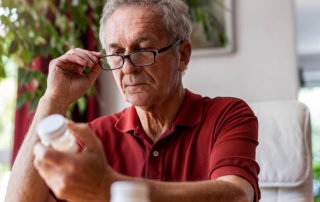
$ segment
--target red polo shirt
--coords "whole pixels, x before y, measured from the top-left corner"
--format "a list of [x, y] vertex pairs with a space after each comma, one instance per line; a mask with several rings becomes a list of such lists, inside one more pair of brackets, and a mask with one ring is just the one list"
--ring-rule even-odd
[[108, 161], [113, 169], [118, 172], [129, 176], [146, 178], [165, 181], [193, 181], [215, 179], [224, 175], [235, 175], [240, 176], [248, 180], [254, 186], [256, 202], [260, 196], [260, 192], [258, 186], [258, 179], [259, 167], [255, 159], [255, 151], [258, 144], [258, 126], [256, 117], [246, 103], [241, 100], [235, 98], [225, 97], [210, 98], [191, 93], [190, 91], [186, 90], [185, 99], [176, 119], [169, 130], [162, 134], [155, 143], [146, 135], [140, 123], [134, 106], [126, 109], [119, 113], [101, 117], [89, 123], [91, 127], [103, 143], [105, 153]]

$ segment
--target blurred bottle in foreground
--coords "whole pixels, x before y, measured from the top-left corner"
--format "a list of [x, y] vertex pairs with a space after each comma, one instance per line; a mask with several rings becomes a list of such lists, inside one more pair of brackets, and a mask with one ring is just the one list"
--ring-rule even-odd
[[37, 127], [37, 131], [42, 143], [46, 146], [51, 146], [55, 149], [61, 151], [71, 152], [75, 152], [78, 150], [78, 146], [76, 142], [75, 138], [72, 133], [68, 130], [67, 123], [67, 119], [63, 116], [59, 114], [54, 114], [48, 116], [39, 122]]
[[150, 202], [149, 197], [149, 189], [147, 185], [143, 183], [134, 182], [128, 181], [120, 181], [113, 183], [111, 187], [111, 201], [109, 202]]

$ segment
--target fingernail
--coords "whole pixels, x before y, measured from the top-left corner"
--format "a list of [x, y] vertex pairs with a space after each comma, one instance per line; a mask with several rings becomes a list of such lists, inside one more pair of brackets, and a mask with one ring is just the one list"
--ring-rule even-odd
[[39, 143], [34, 146], [34, 150], [32, 151], [34, 151], [34, 155], [38, 155], [36, 156], [40, 155], [38, 156], [43, 156], [43, 151], [41, 146]]
[[72, 127], [74, 126], [74, 122], [72, 120], [68, 120], [68, 124], [67, 122], [68, 128], [69, 126]]
[[92, 51], [93, 53], [98, 54], [102, 54], [102, 52], [96, 51]]

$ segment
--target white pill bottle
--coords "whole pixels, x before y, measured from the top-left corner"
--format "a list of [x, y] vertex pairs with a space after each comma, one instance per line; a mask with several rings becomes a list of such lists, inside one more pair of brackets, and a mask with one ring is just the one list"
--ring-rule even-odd
[[134, 182], [128, 181], [116, 181], [118, 182], [114, 182], [111, 186], [111, 198], [110, 202], [150, 202], [149, 195], [149, 189], [147, 185], [143, 183]]
[[60, 151], [67, 152], [75, 152], [78, 150], [78, 146], [76, 142], [75, 138], [71, 132], [69, 130], [67, 126], [67, 122], [68, 120], [63, 116], [59, 114], [53, 114], [48, 116], [39, 122], [37, 126], [37, 132], [40, 138], [42, 143], [46, 146], [50, 146], [55, 149]]

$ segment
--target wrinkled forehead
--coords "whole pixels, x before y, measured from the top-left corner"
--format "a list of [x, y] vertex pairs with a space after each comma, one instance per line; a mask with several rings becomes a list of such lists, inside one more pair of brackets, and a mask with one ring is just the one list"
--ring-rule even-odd
[[112, 43], [116, 41], [127, 40], [136, 40], [137, 38], [146, 37], [150, 38], [150, 40], [159, 40], [168, 39], [168, 33], [166, 28], [163, 22], [162, 16], [152, 8], [144, 6], [131, 5], [127, 5], [117, 9], [113, 13], [109, 18], [106, 23], [105, 29], [106, 37], [107, 44]]

